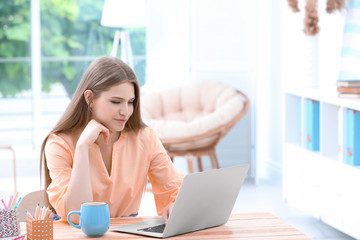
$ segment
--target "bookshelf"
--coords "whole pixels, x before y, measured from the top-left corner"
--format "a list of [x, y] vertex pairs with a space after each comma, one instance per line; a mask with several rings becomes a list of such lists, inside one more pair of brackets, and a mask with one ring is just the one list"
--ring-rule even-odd
[[[347, 130], [346, 125], [347, 109], [360, 110], [360, 100], [338, 98], [336, 89], [314, 88], [294, 88], [285, 90], [284, 97], [283, 162], [283, 187], [284, 199], [290, 204], [355, 238], [360, 240], [360, 193], [359, 189], [360, 177], [360, 167], [349, 165], [347, 161], [346, 138]], [[309, 98], [319, 102], [319, 151], [308, 150], [306, 143], [306, 102]], [[353, 132], [359, 135], [360, 132]]]

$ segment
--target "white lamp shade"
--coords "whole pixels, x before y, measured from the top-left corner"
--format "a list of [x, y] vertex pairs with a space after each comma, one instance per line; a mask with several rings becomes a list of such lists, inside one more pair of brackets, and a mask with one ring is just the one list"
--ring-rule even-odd
[[133, 27], [145, 27], [147, 17], [146, 12], [146, 5], [145, 0], [105, 0], [102, 14], [101, 25], [109, 27], [116, 27], [120, 28]]

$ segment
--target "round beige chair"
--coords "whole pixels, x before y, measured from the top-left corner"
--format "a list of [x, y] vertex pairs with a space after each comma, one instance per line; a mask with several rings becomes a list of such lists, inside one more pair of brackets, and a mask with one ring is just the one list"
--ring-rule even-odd
[[27, 218], [26, 211], [27, 211], [33, 216], [35, 216], [35, 210], [37, 205], [43, 206], [45, 205], [50, 207], [49, 202], [47, 194], [45, 190], [40, 190], [32, 192], [31, 192], [25, 195], [21, 200], [18, 206], [17, 210], [18, 214], [18, 218], [20, 222], [26, 222], [26, 216]]
[[245, 114], [248, 110], [249, 106], [249, 100], [247, 96], [240, 91], [219, 82], [202, 82], [200, 83], [170, 89], [159, 92], [146, 94], [142, 96], [141, 105], [141, 112], [145, 123], [154, 129], [162, 142], [168, 153], [172, 159], [176, 156], [185, 156], [187, 160], [189, 173], [193, 172], [192, 157], [196, 157], [198, 162], [199, 171], [203, 170], [201, 156], [209, 156], [213, 170], [220, 167], [215, 151], [215, 147], [220, 140]]

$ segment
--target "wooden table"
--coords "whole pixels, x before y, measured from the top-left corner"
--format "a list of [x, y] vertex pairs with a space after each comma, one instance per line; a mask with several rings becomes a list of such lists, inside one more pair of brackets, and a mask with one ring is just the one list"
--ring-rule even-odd
[[[177, 236], [167, 239], [192, 239], [222, 239], [250, 239], [254, 240], [258, 239], [265, 240], [279, 240], [284, 239], [288, 240], [297, 239], [307, 240], [311, 239], [279, 218], [270, 213], [246, 213], [242, 214], [232, 214], [229, 220], [225, 225], [208, 229], [190, 233]], [[135, 217], [133, 218], [117, 218], [111, 219], [111, 223], [110, 230], [100, 239], [157, 239], [147, 237], [117, 232], [111, 230], [112, 227], [124, 224], [132, 223], [148, 219], [149, 218]], [[71, 239], [85, 239], [89, 240], [81, 230], [70, 226], [67, 222], [63, 221], [64, 222], [54, 222], [54, 240]]]

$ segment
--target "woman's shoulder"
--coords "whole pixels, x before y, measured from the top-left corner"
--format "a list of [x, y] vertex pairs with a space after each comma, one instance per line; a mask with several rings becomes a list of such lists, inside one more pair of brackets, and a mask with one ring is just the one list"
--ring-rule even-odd
[[74, 136], [73, 134], [59, 133], [51, 133], [48, 138], [47, 143], [47, 145], [51, 144], [55, 144], [60, 145], [67, 148], [73, 149], [75, 148], [78, 137]]
[[49, 136], [47, 140], [47, 144], [53, 143], [64, 144], [66, 143], [64, 136], [61, 134], [60, 134], [53, 133], [49, 134]]
[[47, 164], [49, 169], [64, 167], [68, 167], [72, 165], [75, 147], [71, 143], [71, 138], [66, 134], [61, 134], [51, 133], [48, 137], [45, 147], [44, 152], [46, 156]]

